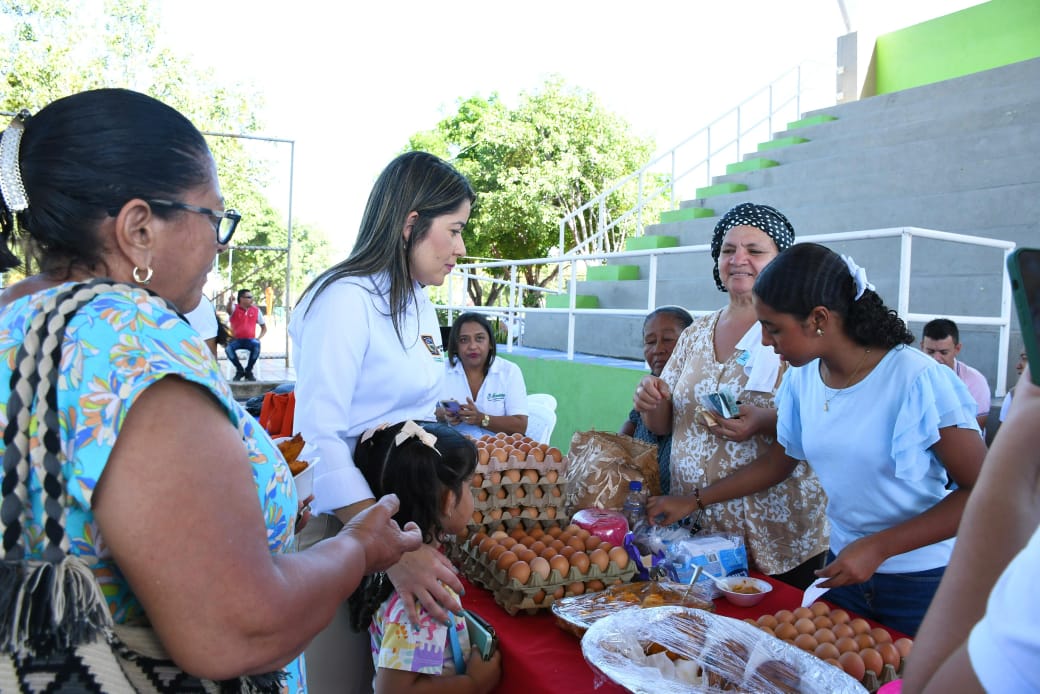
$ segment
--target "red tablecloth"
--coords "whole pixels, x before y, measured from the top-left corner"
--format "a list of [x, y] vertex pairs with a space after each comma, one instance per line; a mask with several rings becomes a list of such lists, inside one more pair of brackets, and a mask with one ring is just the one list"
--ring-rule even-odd
[[[483, 616], [496, 630], [503, 655], [503, 678], [496, 691], [500, 694], [533, 694], [545, 692], [616, 694], [627, 690], [594, 674], [582, 656], [579, 639], [558, 627], [551, 611], [543, 611], [533, 615], [521, 614], [511, 616], [495, 602], [491, 593], [462, 579], [466, 592], [462, 600], [464, 606]], [[755, 607], [737, 607], [721, 598], [715, 602], [717, 614], [739, 619], [754, 618], [783, 609], [793, 609], [800, 604], [802, 592], [791, 586], [758, 574], [753, 574], [770, 582], [774, 589]], [[897, 639], [905, 635], [871, 621], [872, 626], [883, 626]]]

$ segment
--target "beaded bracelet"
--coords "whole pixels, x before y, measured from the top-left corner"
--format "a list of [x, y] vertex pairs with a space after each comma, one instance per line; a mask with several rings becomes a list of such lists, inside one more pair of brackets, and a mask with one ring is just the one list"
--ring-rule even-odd
[[701, 500], [699, 487], [695, 487], [693, 490], [693, 494], [698, 508], [702, 512], [706, 510], [705, 506]]

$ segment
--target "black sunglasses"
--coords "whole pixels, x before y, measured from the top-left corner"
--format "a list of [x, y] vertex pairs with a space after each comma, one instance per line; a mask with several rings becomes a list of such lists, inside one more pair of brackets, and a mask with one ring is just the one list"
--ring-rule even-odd
[[242, 217], [235, 209], [228, 209], [222, 212], [218, 212], [211, 209], [174, 201], [159, 199], [149, 199], [145, 201], [152, 205], [163, 206], [187, 211], [207, 216], [218, 220], [214, 227], [218, 243], [223, 244], [229, 243]]

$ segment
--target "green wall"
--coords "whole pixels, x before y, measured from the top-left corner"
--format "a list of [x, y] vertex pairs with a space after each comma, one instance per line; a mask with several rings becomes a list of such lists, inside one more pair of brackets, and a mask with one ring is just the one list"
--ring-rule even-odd
[[991, 0], [982, 4], [881, 36], [877, 40], [873, 59], [877, 94], [884, 94], [969, 74], [1029, 59], [1040, 57], [1040, 2], [1036, 0]]
[[646, 371], [589, 364], [557, 358], [547, 359], [506, 354], [501, 344], [499, 356], [515, 363], [522, 369], [528, 393], [549, 393], [557, 399], [557, 421], [550, 443], [567, 453], [573, 433], [593, 429], [617, 432], [625, 421], [632, 406], [633, 392]]

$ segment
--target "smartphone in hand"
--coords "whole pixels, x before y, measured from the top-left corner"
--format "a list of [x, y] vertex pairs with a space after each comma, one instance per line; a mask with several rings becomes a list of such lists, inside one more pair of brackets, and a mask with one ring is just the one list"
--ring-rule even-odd
[[452, 416], [457, 416], [459, 411], [460, 405], [459, 401], [453, 400], [441, 400], [439, 403], [440, 407], [444, 409], [449, 412]]
[[1040, 333], [1040, 249], [1020, 248], [1013, 251], [1009, 256], [1007, 262], [1014, 301], [1022, 335], [1032, 381], [1035, 385], [1040, 385], [1040, 345], [1037, 340]]
[[465, 618], [471, 645], [477, 647], [485, 662], [493, 655], [497, 647], [497, 635], [494, 629], [488, 622], [478, 615], [465, 609]]

